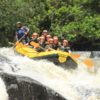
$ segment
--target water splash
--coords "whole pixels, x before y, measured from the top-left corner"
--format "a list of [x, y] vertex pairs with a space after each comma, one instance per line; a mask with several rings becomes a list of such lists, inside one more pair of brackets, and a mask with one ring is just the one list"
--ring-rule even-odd
[[20, 75], [29, 77], [38, 81], [44, 85], [54, 90], [63, 96], [67, 99], [72, 100], [100, 100], [100, 70], [98, 66], [97, 70], [98, 69], [95, 73], [88, 71], [88, 70], [84, 64], [80, 63], [77, 69], [72, 71], [66, 70], [65, 70], [62, 68], [57, 66], [52, 63], [45, 60], [39, 60], [35, 61], [26, 57], [23, 57], [15, 53], [14, 52], [11, 48], [1, 48], [0, 51], [0, 55], [2, 56], [3, 62], [1, 59], [0, 63], [0, 67], [1, 71], [12, 74]]

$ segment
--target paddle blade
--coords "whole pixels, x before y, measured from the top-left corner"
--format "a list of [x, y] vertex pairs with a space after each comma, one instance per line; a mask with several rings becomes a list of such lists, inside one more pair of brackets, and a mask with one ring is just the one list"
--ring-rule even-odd
[[86, 59], [82, 62], [89, 68], [92, 68], [94, 65], [93, 61], [90, 59]]
[[19, 41], [18, 40], [15, 44], [15, 45], [19, 45]]
[[34, 42], [30, 42], [31, 45], [37, 48], [40, 47], [38, 43]]
[[76, 59], [80, 58], [80, 54], [71, 54], [72, 57]]

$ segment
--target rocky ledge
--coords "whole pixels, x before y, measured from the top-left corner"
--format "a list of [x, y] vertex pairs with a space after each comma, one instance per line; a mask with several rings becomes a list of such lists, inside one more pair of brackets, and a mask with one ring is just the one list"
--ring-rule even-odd
[[22, 76], [17, 76], [4, 73], [0, 73], [0, 77], [4, 80], [6, 87], [9, 98], [9, 100], [67, 100], [65, 99], [61, 96], [61, 95], [47, 87], [44, 86], [40, 83], [32, 79]]

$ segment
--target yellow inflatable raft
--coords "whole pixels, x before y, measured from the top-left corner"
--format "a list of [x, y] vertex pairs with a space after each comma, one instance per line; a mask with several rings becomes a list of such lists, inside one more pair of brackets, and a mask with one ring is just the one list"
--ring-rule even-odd
[[66, 69], [71, 68], [76, 68], [77, 67], [77, 63], [75, 59], [72, 57], [71, 56], [69, 53], [57, 50], [48, 51], [38, 52], [32, 48], [28, 46], [23, 45], [22, 43], [18, 43], [15, 48], [15, 51], [20, 54], [24, 56], [26, 56], [30, 58], [40, 60], [41, 59], [45, 59], [52, 62], [57, 65], [58, 65]]

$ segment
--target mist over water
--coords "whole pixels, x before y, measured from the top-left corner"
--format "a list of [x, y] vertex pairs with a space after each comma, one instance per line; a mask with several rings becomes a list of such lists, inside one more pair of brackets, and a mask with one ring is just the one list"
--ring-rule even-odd
[[[100, 58], [97, 57], [93, 58], [94, 64], [95, 62], [94, 68], [95, 66], [94, 72], [93, 70], [91, 71], [81, 62], [79, 60], [79, 64], [77, 69], [75, 70], [65, 70], [62, 68], [57, 66], [50, 62], [46, 60], [33, 60], [26, 57], [21, 56], [14, 52], [14, 50], [10, 48], [0, 48], [0, 71], [3, 72], [10, 73], [10, 74], [26, 76], [36, 80], [43, 84], [43, 85], [48, 87], [54, 90], [60, 94], [64, 97], [69, 100], [100, 100], [100, 62]], [[82, 57], [80, 58], [84, 58], [89, 57], [90, 53], [85, 53], [82, 54], [81, 52]], [[8, 100], [6, 99], [0, 99], [1, 100]], [[1, 86], [3, 84], [0, 84], [0, 88]], [[6, 90], [4, 86], [3, 88]], [[0, 90], [1, 92], [1, 88]], [[3, 93], [2, 95], [4, 95]]]

